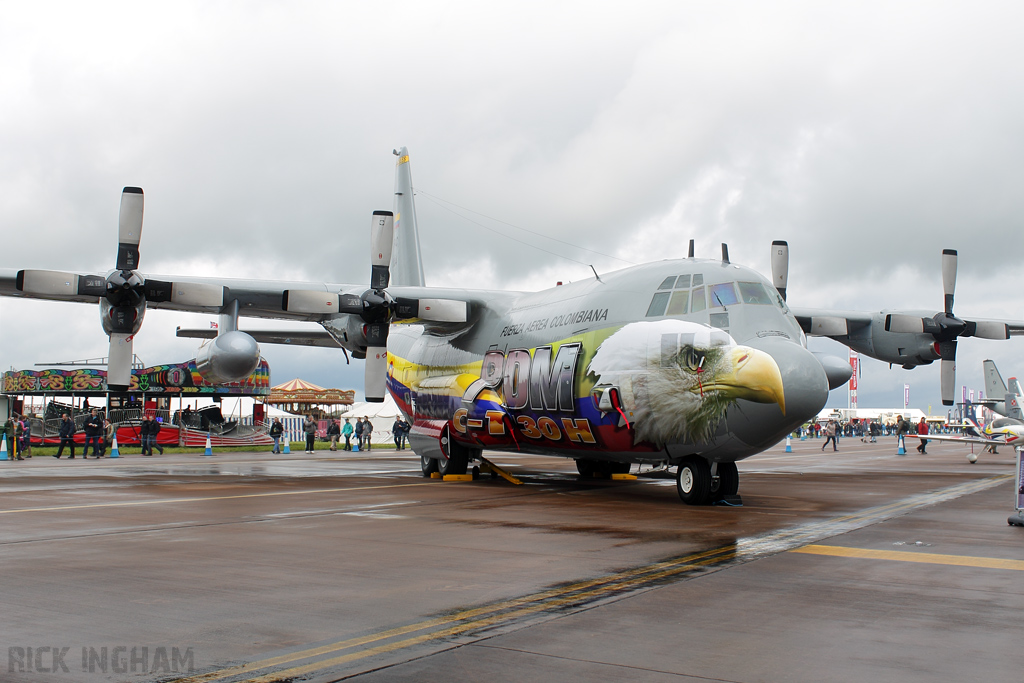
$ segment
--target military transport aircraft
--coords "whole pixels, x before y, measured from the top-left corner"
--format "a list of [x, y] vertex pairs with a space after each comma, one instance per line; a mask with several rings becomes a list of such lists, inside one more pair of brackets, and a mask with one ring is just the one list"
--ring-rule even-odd
[[954, 356], [959, 336], [1005, 339], [1024, 331], [1024, 322], [959, 319], [952, 314], [957, 252], [943, 251], [944, 308], [940, 311], [884, 311], [877, 313], [791, 309], [786, 302], [789, 251], [785, 241], [772, 244], [772, 279], [730, 261], [725, 244], [720, 259], [694, 259], [692, 239], [688, 257], [637, 266], [533, 293], [425, 287], [408, 151], [396, 151], [395, 211], [375, 211], [371, 220], [371, 282], [366, 285], [148, 276], [138, 273], [143, 191], [125, 187], [122, 199], [116, 268], [105, 275], [28, 270], [0, 272], [0, 294], [99, 304], [103, 330], [111, 337], [107, 384], [114, 391], [135, 382], [129, 369], [132, 339], [149, 307], [220, 314], [217, 336], [198, 351], [198, 372], [211, 381], [232, 381], [248, 375], [260, 358], [258, 341], [325, 345], [324, 334], [239, 331], [239, 316], [318, 322], [337, 345], [365, 361], [366, 399], [381, 401], [388, 390], [413, 425], [409, 443], [421, 459], [423, 473], [461, 473], [487, 449], [520, 451], [574, 458], [581, 474], [626, 472], [634, 462], [677, 467], [677, 493], [689, 505], [737, 494], [739, 483], [736, 462], [771, 447], [824, 407], [829, 391], [847, 382], [852, 372], [846, 360], [807, 350], [806, 335], [830, 336], [869, 356], [908, 367], [942, 360], [942, 397], [952, 403]]

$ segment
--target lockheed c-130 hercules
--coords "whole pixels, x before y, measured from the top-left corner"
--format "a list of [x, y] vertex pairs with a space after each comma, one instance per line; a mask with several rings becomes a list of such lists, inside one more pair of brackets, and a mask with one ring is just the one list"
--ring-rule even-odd
[[[388, 390], [412, 425], [409, 444], [420, 457], [423, 473], [461, 473], [487, 449], [519, 451], [573, 458], [581, 474], [626, 472], [635, 462], [677, 468], [677, 489], [684, 503], [699, 504], [738, 493], [739, 479], [736, 462], [769, 448], [824, 408], [829, 391], [847, 382], [852, 372], [846, 360], [807, 350], [807, 335], [829, 336], [871, 357], [909, 367], [941, 360], [942, 400], [952, 404], [956, 340], [967, 335], [999, 340], [1024, 332], [1024, 322], [959, 319], [952, 312], [957, 252], [945, 249], [941, 260], [946, 303], [941, 311], [886, 311], [871, 313], [790, 308], [786, 300], [789, 253], [785, 241], [772, 244], [772, 279], [730, 261], [724, 244], [721, 259], [695, 259], [691, 240], [689, 257], [641, 265], [533, 293], [425, 287], [408, 152], [404, 147], [397, 154], [394, 211], [373, 212], [370, 285], [203, 278], [163, 278], [137, 273], [144, 198], [139, 188], [125, 188], [122, 196], [117, 267], [106, 275], [27, 270], [0, 272], [1, 295], [99, 304], [103, 329], [109, 335], [108, 388], [114, 392], [130, 385], [131, 342], [148, 307], [220, 314], [216, 338], [200, 346], [196, 368], [208, 381], [229, 382], [248, 376], [260, 358], [258, 342], [339, 346], [365, 360], [365, 397], [379, 402]], [[325, 331], [239, 331], [239, 316], [318, 322]]]

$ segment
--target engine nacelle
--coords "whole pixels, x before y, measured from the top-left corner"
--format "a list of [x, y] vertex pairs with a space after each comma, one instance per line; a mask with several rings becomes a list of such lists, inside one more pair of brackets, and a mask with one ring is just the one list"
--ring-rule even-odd
[[255, 339], [244, 332], [236, 330], [222, 334], [204, 343], [196, 353], [196, 367], [203, 379], [210, 383], [221, 384], [241, 381], [248, 377], [258, 366], [260, 359], [260, 349]]
[[847, 338], [836, 338], [859, 352], [879, 360], [908, 368], [931, 363], [939, 358], [934, 335], [925, 333], [891, 332], [885, 330], [885, 312], [875, 314], [871, 323], [851, 332]]

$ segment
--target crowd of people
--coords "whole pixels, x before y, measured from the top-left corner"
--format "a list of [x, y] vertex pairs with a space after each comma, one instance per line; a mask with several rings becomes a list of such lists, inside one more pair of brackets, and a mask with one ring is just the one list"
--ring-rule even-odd
[[[85, 459], [91, 456], [96, 459], [107, 457], [107, 450], [112, 448], [115, 435], [115, 427], [104, 412], [96, 408], [91, 408], [84, 419], [80, 430], [76, 426], [75, 422], [68, 413], [62, 413], [58, 428], [58, 446], [54, 458], [61, 459], [67, 450], [69, 459], [75, 459], [78, 446], [75, 440], [75, 434], [81, 431], [84, 435], [84, 443], [81, 447], [81, 458]], [[32, 457], [31, 433], [32, 423], [28, 417], [14, 413], [5, 422], [1, 431], [8, 447], [10, 460], [23, 460]], [[154, 448], [163, 454], [164, 449], [156, 442], [162, 425], [152, 414], [142, 418], [138, 428], [142, 455], [152, 456]]]
[[[329, 442], [329, 451], [341, 450], [354, 452], [371, 450], [374, 426], [369, 417], [345, 417], [343, 422], [337, 418], [331, 419], [323, 434]], [[314, 453], [316, 441], [320, 436], [319, 422], [311, 415], [307, 415], [302, 424], [302, 433], [305, 439], [305, 454]], [[411, 426], [400, 414], [394, 421], [391, 431], [396, 450], [405, 450]], [[281, 454], [281, 441], [285, 436], [285, 430], [280, 418], [274, 418], [268, 432], [274, 442], [272, 453]]]
[[916, 425], [901, 415], [897, 415], [894, 422], [885, 423], [880, 420], [854, 419], [843, 423], [834, 417], [823, 422], [817, 421], [801, 427], [796, 430], [797, 437], [806, 435], [815, 438], [823, 437], [826, 439], [821, 448], [823, 452], [831, 442], [834, 451], [838, 451], [838, 436], [859, 437], [862, 442], [876, 443], [879, 436], [896, 436], [897, 446], [905, 449], [905, 437], [913, 433], [919, 437], [919, 444], [916, 449], [919, 453], [927, 454], [926, 447], [929, 439], [922, 438], [936, 430], [947, 434], [950, 428], [943, 426], [932, 427], [923, 416]]

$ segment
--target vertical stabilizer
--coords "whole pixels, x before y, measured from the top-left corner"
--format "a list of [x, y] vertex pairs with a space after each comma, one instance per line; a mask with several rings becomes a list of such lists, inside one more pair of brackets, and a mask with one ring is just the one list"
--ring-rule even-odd
[[390, 268], [391, 279], [390, 284], [394, 286], [425, 286], [415, 209], [408, 149], [404, 147], [394, 153], [397, 157], [397, 163], [395, 180], [394, 227], [393, 249]]
[[1005, 395], [1005, 399], [1004, 403], [1005, 409], [1005, 416], [1011, 418], [1024, 421], [1024, 413], [1022, 411], [1019, 403], [1021, 399], [1019, 395], [1008, 391]]
[[992, 398], [1004, 395], [1007, 391], [1007, 387], [1000, 374], [994, 361], [990, 360], [983, 360], [983, 371], [985, 386], [985, 396]]

